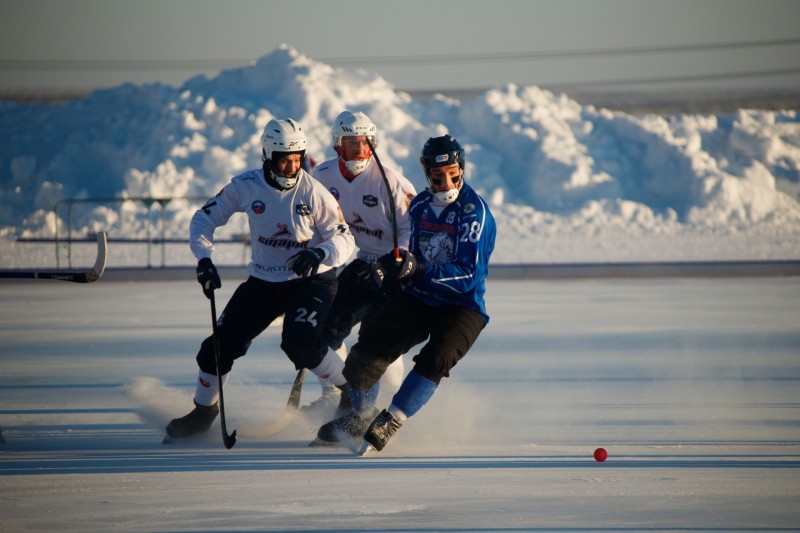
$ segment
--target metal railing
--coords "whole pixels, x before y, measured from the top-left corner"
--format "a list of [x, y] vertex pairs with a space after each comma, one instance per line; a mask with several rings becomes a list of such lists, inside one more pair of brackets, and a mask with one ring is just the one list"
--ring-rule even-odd
[[[166, 242], [188, 242], [188, 239], [166, 239], [166, 209], [168, 204], [175, 200], [182, 200], [201, 203], [206, 201], [209, 197], [95, 197], [97, 198], [63, 199], [59, 200], [53, 207], [53, 213], [56, 221], [55, 228], [55, 245], [56, 267], [60, 269], [60, 249], [62, 242], [66, 242], [67, 252], [67, 268], [72, 268], [72, 243], [77, 240], [73, 238], [73, 209], [78, 204], [86, 204], [107, 205], [116, 203], [135, 202], [142, 202], [147, 212], [145, 227], [146, 235], [144, 240], [147, 244], [147, 266], [152, 267], [152, 252], [155, 244], [161, 244], [161, 267], [166, 267]], [[67, 205], [66, 226], [66, 240], [61, 239], [59, 234], [58, 211], [63, 205]], [[152, 214], [153, 208], [156, 204], [160, 207], [158, 236], [154, 236], [154, 230], [152, 222]], [[241, 240], [246, 248], [250, 241], [244, 236]], [[132, 239], [125, 242], [141, 242], [141, 239]], [[110, 238], [109, 241], [121, 240]], [[243, 258], [247, 253], [243, 251]], [[246, 232], [241, 235], [246, 236]]]

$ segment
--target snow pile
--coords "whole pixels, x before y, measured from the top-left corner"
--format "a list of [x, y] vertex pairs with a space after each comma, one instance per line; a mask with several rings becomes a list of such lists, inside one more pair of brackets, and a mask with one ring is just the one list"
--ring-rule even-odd
[[[505, 85], [463, 102], [440, 96], [423, 103], [395, 90], [384, 79], [363, 70], [334, 69], [283, 45], [248, 67], [223, 71], [212, 79], [197, 75], [178, 89], [163, 84], [131, 85], [96, 91], [83, 100], [55, 106], [0, 104], [0, 124], [5, 142], [0, 143], [0, 237], [51, 237], [69, 224], [76, 235], [103, 229], [122, 237], [144, 236], [149, 220], [141, 202], [87, 201], [68, 211], [65, 199], [164, 197], [209, 198], [237, 172], [260, 165], [260, 132], [271, 117], [299, 119], [309, 137], [309, 154], [318, 160], [331, 157], [329, 124], [342, 109], [364, 110], [379, 125], [381, 162], [400, 168], [420, 191], [425, 185], [417, 157], [426, 138], [448, 132], [457, 137], [468, 151], [468, 180], [493, 203], [500, 227], [498, 251], [514, 261], [532, 258], [520, 253], [519, 241], [549, 238], [583, 247], [590, 240], [612, 250], [621, 240], [663, 236], [719, 238], [746, 234], [747, 239], [777, 243], [783, 254], [795, 248], [800, 229], [800, 122], [796, 110], [777, 112], [742, 110], [724, 115], [635, 116], [587, 106], [533, 86]], [[181, 200], [165, 205], [167, 237], [186, 237], [189, 219], [200, 201]]]

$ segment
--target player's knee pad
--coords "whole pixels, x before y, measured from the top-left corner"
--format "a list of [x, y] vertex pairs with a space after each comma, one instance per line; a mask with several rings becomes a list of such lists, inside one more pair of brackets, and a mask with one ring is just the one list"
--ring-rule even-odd
[[321, 337], [309, 334], [306, 330], [305, 335], [294, 333], [285, 333], [282, 339], [281, 348], [298, 369], [303, 368], [314, 368], [319, 366], [328, 350], [327, 346]]

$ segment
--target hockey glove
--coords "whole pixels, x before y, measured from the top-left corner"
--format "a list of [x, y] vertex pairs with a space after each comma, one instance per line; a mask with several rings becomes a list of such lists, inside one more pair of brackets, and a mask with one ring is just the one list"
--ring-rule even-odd
[[366, 290], [373, 290], [374, 286], [372, 278], [371, 264], [368, 263], [360, 259], [355, 259], [349, 266], [352, 270], [356, 286]]
[[425, 260], [419, 260], [410, 252], [406, 250], [400, 250], [400, 259], [396, 258], [394, 252], [387, 253], [372, 264], [372, 272], [373, 282], [380, 287], [387, 276], [401, 283], [411, 279], [418, 271], [424, 271], [425, 267]]
[[319, 248], [312, 248], [302, 251], [294, 255], [287, 260], [286, 264], [296, 275], [303, 277], [308, 277], [316, 275], [320, 265], [325, 257], [325, 252]]
[[211, 299], [213, 295], [213, 291], [218, 288], [221, 288], [221, 280], [216, 268], [210, 258], [204, 258], [199, 260], [196, 270], [197, 274], [197, 279], [203, 288], [203, 292], [207, 298]]

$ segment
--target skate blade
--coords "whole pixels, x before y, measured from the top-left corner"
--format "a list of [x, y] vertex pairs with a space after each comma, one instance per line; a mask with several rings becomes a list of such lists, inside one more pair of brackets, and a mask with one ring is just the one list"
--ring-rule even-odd
[[358, 450], [357, 453], [358, 456], [361, 457], [377, 453], [377, 450], [369, 443], [365, 441]]

